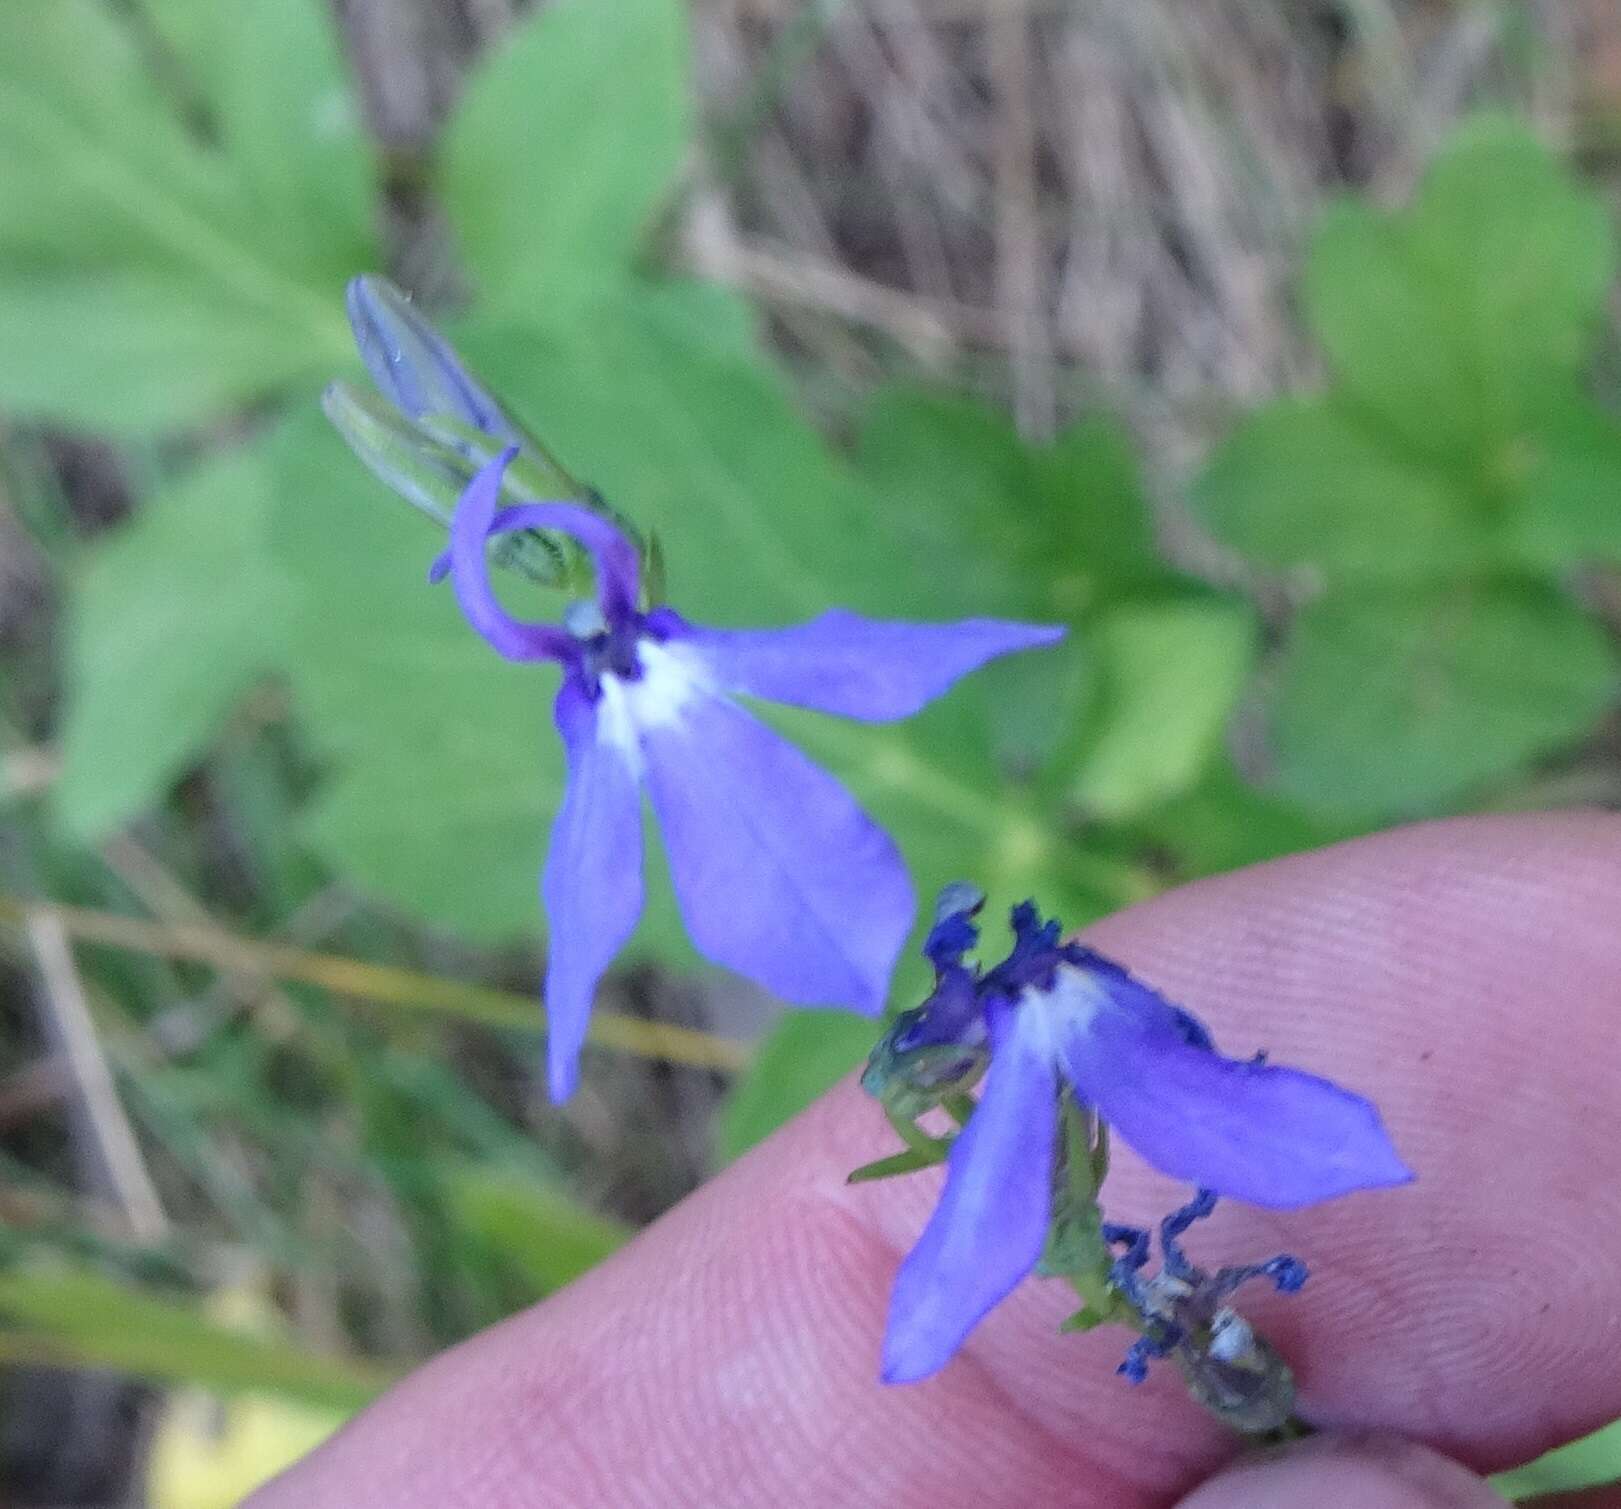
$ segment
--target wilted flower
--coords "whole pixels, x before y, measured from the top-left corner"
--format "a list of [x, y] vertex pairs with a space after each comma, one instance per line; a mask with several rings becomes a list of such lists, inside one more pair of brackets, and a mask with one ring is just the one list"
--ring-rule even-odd
[[969, 919], [979, 899], [968, 892], [940, 917], [925, 949], [937, 970], [937, 989], [923, 1007], [899, 1019], [876, 1061], [902, 1066], [917, 1051], [961, 1044], [965, 1063], [989, 1049], [983, 1095], [949, 1153], [947, 1182], [937, 1209], [896, 1278], [884, 1348], [883, 1377], [890, 1382], [916, 1381], [942, 1367], [980, 1318], [1036, 1266], [1048, 1237], [1061, 1097], [1068, 1095], [1091, 1109], [1158, 1169], [1207, 1190], [1277, 1209], [1297, 1207], [1360, 1189], [1404, 1183], [1413, 1176], [1393, 1149], [1372, 1103], [1328, 1081], [1298, 1070], [1220, 1056], [1202, 1024], [1112, 962], [1081, 944], [1060, 942], [1057, 922], [1042, 924], [1031, 902], [1013, 909], [1014, 946], [1007, 960], [983, 974], [961, 962], [978, 937]]
[[1100, 1232], [1105, 1241], [1124, 1250], [1111, 1269], [1111, 1286], [1134, 1309], [1142, 1331], [1117, 1370], [1132, 1383], [1143, 1382], [1151, 1358], [1173, 1358], [1197, 1401], [1238, 1430], [1255, 1433], [1278, 1429], [1290, 1419], [1294, 1396], [1293, 1378], [1282, 1358], [1227, 1301], [1241, 1287], [1257, 1279], [1269, 1279], [1281, 1293], [1298, 1292], [1308, 1277], [1304, 1263], [1285, 1254], [1260, 1263], [1222, 1268], [1212, 1274], [1194, 1264], [1183, 1251], [1179, 1239], [1193, 1223], [1210, 1215], [1218, 1201], [1214, 1191], [1200, 1190], [1192, 1201], [1167, 1216], [1158, 1226], [1163, 1265], [1157, 1275], [1142, 1276], [1150, 1255], [1149, 1231], [1105, 1223]]

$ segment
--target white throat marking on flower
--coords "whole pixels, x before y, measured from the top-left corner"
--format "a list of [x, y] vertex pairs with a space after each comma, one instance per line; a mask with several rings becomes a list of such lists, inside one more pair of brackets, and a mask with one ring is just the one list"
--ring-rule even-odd
[[1019, 1010], [1035, 1014], [1046, 1034], [1045, 1049], [1056, 1058], [1059, 1044], [1066, 1036], [1087, 1030], [1100, 1013], [1111, 1008], [1113, 1004], [1107, 991], [1087, 972], [1070, 964], [1060, 963], [1056, 968], [1051, 988], [1044, 991], [1033, 985], [1025, 988]]
[[685, 719], [686, 711], [695, 700], [714, 691], [713, 683], [700, 659], [675, 645], [663, 644], [645, 638], [637, 641], [637, 656], [643, 675], [632, 681], [607, 672], [599, 677], [598, 738], [618, 749], [639, 773], [641, 766], [641, 735], [654, 729], [678, 727]]

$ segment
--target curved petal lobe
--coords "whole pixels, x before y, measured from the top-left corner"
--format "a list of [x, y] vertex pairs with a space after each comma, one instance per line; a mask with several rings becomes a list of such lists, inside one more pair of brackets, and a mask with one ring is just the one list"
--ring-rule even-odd
[[1045, 1241], [1050, 1209], [1053, 1152], [1057, 1118], [1057, 1073], [1041, 1017], [1024, 1009], [994, 1009], [991, 1022], [992, 1057], [980, 1103], [950, 1151], [945, 1190], [918, 1244], [903, 1262], [893, 1290], [883, 1349], [882, 1378], [887, 1383], [912, 1382], [943, 1367], [974, 1326], [1034, 1268]]
[[1064, 628], [987, 619], [932, 624], [877, 620], [834, 609], [809, 622], [782, 629], [743, 630], [689, 629], [686, 640], [701, 654], [718, 684], [728, 690], [860, 720], [882, 722], [911, 716], [969, 672], [1002, 655], [1053, 644], [1065, 635]]
[[1407, 1183], [1413, 1176], [1391, 1144], [1375, 1107], [1364, 1098], [1307, 1072], [1228, 1058], [1190, 1041], [1174, 1007], [1120, 969], [1062, 966], [1049, 993], [1025, 996], [1027, 1007], [1047, 1012], [1066, 1074], [1079, 1094], [1147, 1161], [1171, 1176], [1263, 1207], [1294, 1208], [1362, 1189]]
[[603, 734], [594, 705], [573, 680], [566, 680], [556, 702], [556, 721], [565, 745], [568, 770], [564, 798], [553, 827], [541, 886], [551, 932], [546, 982], [548, 1084], [552, 1099], [559, 1102], [571, 1095], [578, 1078], [578, 1059], [598, 981], [611, 960], [628, 939], [643, 907], [641, 811], [635, 768], [622, 747]]
[[678, 901], [688, 932], [703, 955], [752, 979], [785, 1000], [806, 1005], [842, 1005], [877, 1015], [886, 1001], [889, 979], [914, 917], [915, 901], [903, 860], [892, 842], [835, 779], [742, 709], [696, 683], [672, 648], [643, 644], [644, 678], [625, 689], [629, 715], [637, 727], [650, 793], [664, 836]]
[[511, 660], [571, 659], [577, 652], [573, 638], [558, 627], [523, 623], [506, 613], [490, 583], [486, 544], [495, 516], [504, 471], [518, 451], [510, 446], [476, 474], [459, 500], [451, 525], [450, 570], [457, 601], [469, 623], [498, 653]]
[[[640, 585], [640, 563], [636, 545], [606, 516], [569, 502], [542, 502], [497, 508], [487, 530], [488, 537], [530, 529], [552, 530], [573, 536], [591, 554], [598, 576], [599, 605], [609, 622], [622, 620], [635, 610]], [[440, 582], [453, 566], [452, 551], [447, 549], [434, 559], [427, 576], [431, 585]]]

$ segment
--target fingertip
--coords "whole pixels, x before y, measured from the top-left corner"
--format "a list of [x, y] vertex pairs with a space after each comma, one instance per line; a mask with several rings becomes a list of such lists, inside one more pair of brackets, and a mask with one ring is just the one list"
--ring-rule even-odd
[[1303, 1504], [1333, 1505], [1337, 1509], [1499, 1509], [1508, 1502], [1480, 1477], [1449, 1458], [1407, 1439], [1386, 1435], [1319, 1436], [1275, 1452], [1258, 1453], [1241, 1459], [1180, 1501], [1178, 1509], [1296, 1509]]

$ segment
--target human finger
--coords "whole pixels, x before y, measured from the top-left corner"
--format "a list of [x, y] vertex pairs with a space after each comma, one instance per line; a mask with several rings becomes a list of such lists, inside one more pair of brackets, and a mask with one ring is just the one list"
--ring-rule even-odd
[[[1376, 1100], [1418, 1183], [1285, 1215], [1225, 1204], [1201, 1234], [1201, 1251], [1217, 1264], [1294, 1250], [1315, 1270], [1302, 1295], [1258, 1301], [1251, 1314], [1297, 1367], [1302, 1411], [1324, 1424], [1404, 1430], [1485, 1471], [1523, 1459], [1621, 1412], [1621, 1382], [1612, 1365], [1621, 1329], [1607, 1257], [1621, 1242], [1621, 1192], [1609, 1174], [1621, 1120], [1617, 1010], [1621, 1003], [1621, 820], [1583, 814], [1444, 822], [1393, 832], [1193, 885], [1107, 920], [1087, 939], [1205, 1018], [1228, 1053], [1266, 1046], [1277, 1060], [1329, 1075]], [[561, 1295], [436, 1359], [255, 1503], [270, 1506], [552, 1505], [749, 1506], [1037, 1503], [1135, 1509], [1169, 1504], [1235, 1449], [1163, 1372], [1136, 1390], [1112, 1376], [1122, 1333], [1054, 1334], [1069, 1304], [1055, 1284], [1027, 1283], [978, 1328], [956, 1360], [928, 1383], [885, 1390], [875, 1379], [888, 1285], [939, 1191], [934, 1174], [850, 1189], [846, 1171], [891, 1150], [883, 1117], [847, 1083]], [[1123, 1152], [1105, 1194], [1111, 1217], [1142, 1221], [1170, 1209], [1180, 1194]]]

